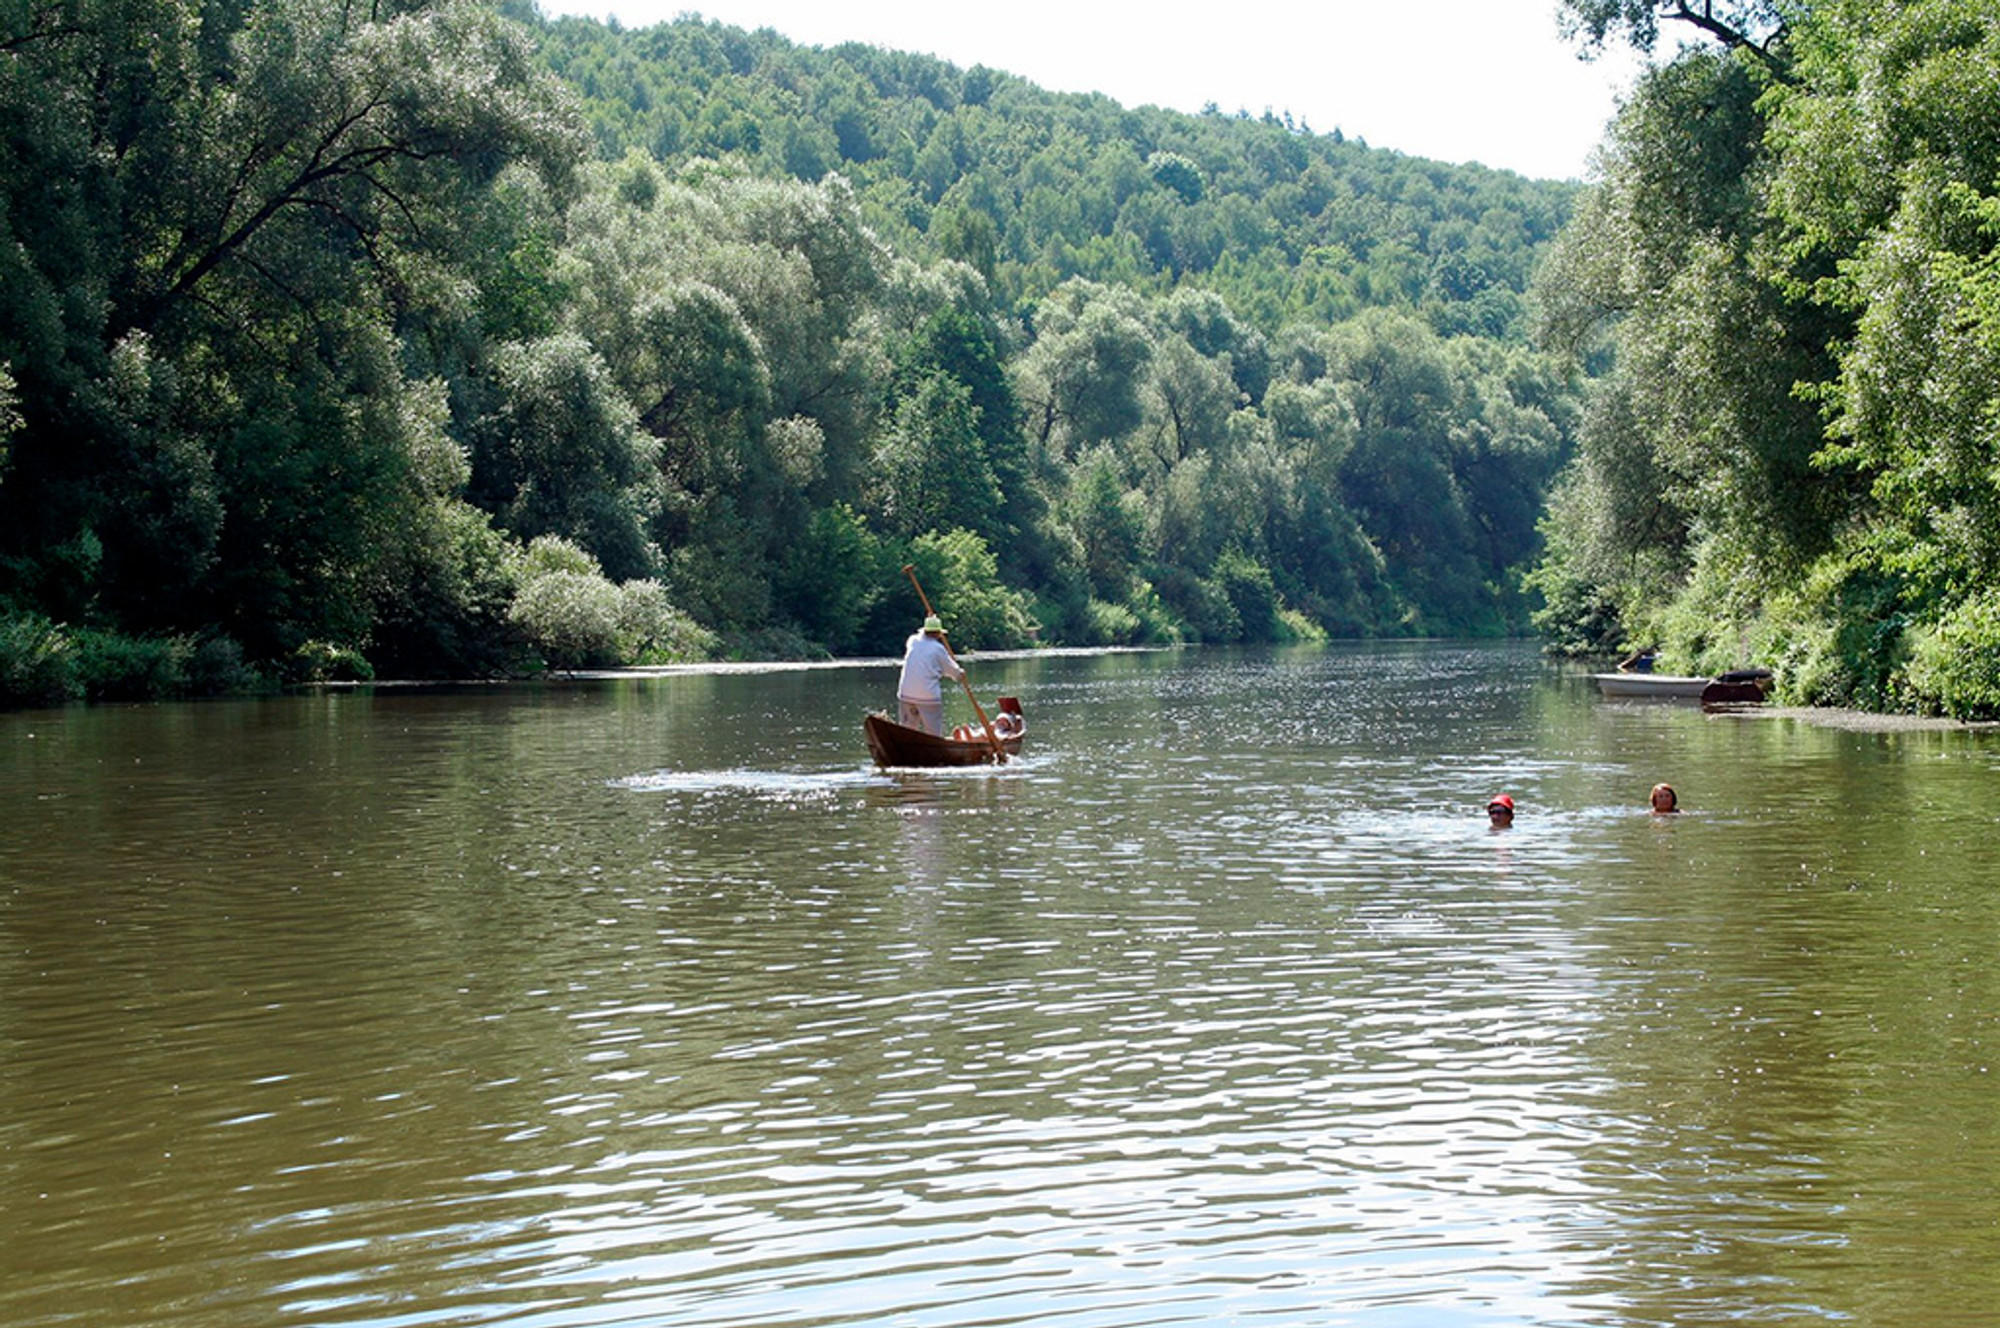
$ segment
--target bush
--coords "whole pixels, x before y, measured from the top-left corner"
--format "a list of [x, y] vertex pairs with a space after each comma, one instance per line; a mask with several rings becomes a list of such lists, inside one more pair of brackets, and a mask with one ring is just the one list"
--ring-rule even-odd
[[59, 625], [36, 614], [18, 614], [0, 617], [0, 707], [26, 707], [57, 704], [81, 698], [83, 693], [76, 666], [75, 642]]
[[515, 671], [520, 662], [518, 635], [505, 620], [526, 555], [493, 526], [487, 514], [456, 499], [438, 499], [429, 508], [376, 593], [375, 618], [367, 650], [377, 672], [400, 678], [491, 676]]
[[1092, 599], [1087, 606], [1083, 645], [1110, 645], [1133, 644], [1139, 640], [1141, 623], [1137, 614], [1125, 606]]
[[359, 652], [351, 648], [317, 640], [309, 640], [297, 648], [288, 663], [287, 674], [297, 681], [314, 683], [371, 681], [375, 675], [369, 661]]
[[239, 694], [263, 689], [268, 685], [266, 679], [245, 662], [240, 644], [228, 636], [219, 635], [198, 639], [187, 662], [187, 680], [190, 694], [205, 696]]
[[844, 504], [815, 512], [802, 538], [787, 553], [774, 584], [775, 605], [836, 654], [849, 654], [865, 650], [869, 642], [868, 627], [872, 613], [892, 592], [901, 593], [894, 557], [867, 527], [865, 519]]
[[1152, 585], [1141, 578], [1120, 606], [1132, 615], [1137, 626], [1126, 643], [1154, 645], [1177, 645], [1183, 643], [1186, 634], [1183, 621], [1164, 601]]
[[1254, 559], [1232, 549], [1217, 560], [1214, 576], [1241, 626], [1241, 639], [1254, 643], [1269, 643], [1279, 639], [1280, 598], [1270, 571]]
[[1000, 583], [996, 560], [981, 537], [969, 530], [957, 529], [945, 534], [927, 533], [912, 541], [910, 558], [931, 601], [943, 619], [955, 649], [1011, 649], [1033, 644], [1038, 629], [1026, 596]]
[[1772, 663], [1779, 677], [1781, 695], [1793, 703], [1892, 709], [1897, 681], [1904, 675], [1912, 644], [1909, 587], [1892, 552], [1863, 548], [1822, 559], [1811, 571], [1803, 588], [1772, 606], [1777, 657]]
[[1167, 567], [1157, 569], [1157, 588], [1163, 600], [1179, 617], [1189, 635], [1195, 640], [1211, 643], [1231, 643], [1242, 639], [1243, 625], [1222, 585], [1215, 581], [1197, 576], [1186, 568]]
[[15, 707], [56, 704], [77, 700], [150, 701], [184, 696], [240, 693], [261, 686], [264, 680], [244, 663], [239, 645], [227, 636], [134, 637], [99, 629], [71, 630], [33, 613], [0, 617], [0, 706]]
[[586, 576], [602, 576], [601, 567], [595, 558], [575, 543], [559, 536], [543, 535], [532, 540], [521, 560], [519, 579], [523, 582], [552, 573], [563, 572]]
[[1291, 643], [1323, 643], [1329, 638], [1326, 630], [1302, 612], [1288, 608], [1279, 610], [1277, 628], [1277, 641]]
[[563, 670], [637, 663], [668, 663], [711, 658], [718, 648], [718, 638], [671, 602], [666, 588], [657, 580], [637, 579], [616, 586], [602, 574], [595, 560], [572, 543], [556, 537], [541, 537], [532, 542], [523, 560], [520, 583], [506, 615], [549, 667]]
[[1030, 601], [1029, 610], [1038, 638], [1067, 644], [1080, 643], [1080, 635], [1075, 625], [1082, 619], [1088, 600], [1086, 595], [1066, 593], [1069, 587], [1062, 587], [1063, 592], [1055, 595], [1035, 595]]
[[85, 694], [94, 700], [143, 701], [185, 695], [189, 690], [188, 665], [193, 653], [193, 642], [187, 637], [130, 637], [111, 632], [86, 629], [77, 632], [77, 670]]
[[655, 580], [633, 580], [620, 587], [616, 618], [619, 656], [623, 663], [659, 664], [695, 661], [711, 658], [718, 648], [718, 638], [670, 602], [665, 587]]
[[1920, 708], [1964, 719], [2000, 717], [2000, 597], [1991, 592], [1960, 605], [1934, 626], [1912, 633], [1912, 647], [1903, 690], [1908, 700]]
[[600, 575], [561, 570], [525, 578], [508, 612], [509, 620], [520, 628], [550, 668], [565, 669], [612, 666], [621, 663], [619, 621], [622, 599], [618, 588]]
[[807, 638], [793, 627], [777, 626], [746, 633], [733, 633], [719, 649], [727, 659], [746, 661], [793, 660], [823, 660], [831, 657], [825, 647]]
[[664, 579], [673, 601], [702, 622], [728, 632], [754, 631], [771, 621], [773, 615], [770, 570], [743, 522], [714, 521], [702, 534], [702, 542], [680, 545], [665, 559]]

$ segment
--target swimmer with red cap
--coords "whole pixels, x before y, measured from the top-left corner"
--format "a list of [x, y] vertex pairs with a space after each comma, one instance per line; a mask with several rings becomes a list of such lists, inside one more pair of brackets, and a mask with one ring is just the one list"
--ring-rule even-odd
[[1490, 800], [1486, 808], [1491, 828], [1496, 829], [1503, 829], [1511, 827], [1514, 814], [1514, 801], [1509, 795], [1503, 793], [1495, 796]]

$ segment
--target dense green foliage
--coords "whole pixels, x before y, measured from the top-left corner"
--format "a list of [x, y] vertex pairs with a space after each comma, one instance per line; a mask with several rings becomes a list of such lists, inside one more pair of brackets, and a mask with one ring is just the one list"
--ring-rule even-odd
[[477, 674], [710, 655], [893, 651], [913, 616], [902, 565], [914, 563], [964, 646], [1514, 631], [1527, 621], [1518, 579], [1577, 414], [1571, 379], [1525, 343], [1525, 286], [1575, 191], [1488, 170], [1417, 161], [1270, 119], [1170, 113], [1042, 92], [1011, 76], [857, 46], [823, 52], [690, 19], [639, 33], [459, 0], [406, 0], [362, 11], [328, 0], [21, 0], [0, 10], [0, 700], [197, 691], [268, 678]]
[[[1989, 573], [2000, 550], [2000, 14], [1970, 0], [1825, 0], [1761, 15], [1761, 38], [1688, 51], [1650, 75], [1614, 128], [1604, 181], [1581, 206], [1542, 282], [1550, 336], [1577, 349], [1609, 326], [1618, 366], [1596, 394], [1581, 433], [1581, 453], [1551, 505], [1548, 555], [1535, 578], [1548, 597], [1545, 626], [1576, 646], [1659, 642], [1681, 666], [1771, 662], [1794, 698], [1971, 715], [2000, 715], [2000, 604]], [[1575, 0], [1586, 16], [1607, 7]]]

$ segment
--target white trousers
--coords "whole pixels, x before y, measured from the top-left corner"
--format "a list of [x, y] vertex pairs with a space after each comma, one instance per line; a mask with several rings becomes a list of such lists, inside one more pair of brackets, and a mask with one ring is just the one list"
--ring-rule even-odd
[[942, 700], [932, 701], [916, 701], [899, 696], [899, 722], [906, 726], [922, 729], [936, 736], [944, 736], [943, 719], [944, 706]]

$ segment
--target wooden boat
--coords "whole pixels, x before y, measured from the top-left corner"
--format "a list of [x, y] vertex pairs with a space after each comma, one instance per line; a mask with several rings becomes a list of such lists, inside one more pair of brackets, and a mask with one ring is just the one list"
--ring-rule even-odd
[[1592, 674], [1602, 695], [1609, 697], [1636, 697], [1698, 699], [1712, 680], [1705, 676], [1690, 676], [1634, 672]]
[[1016, 697], [1000, 697], [998, 703], [1000, 712], [1010, 717], [1016, 727], [1011, 734], [1001, 737], [998, 752], [981, 727], [973, 726], [964, 737], [942, 737], [898, 723], [880, 711], [864, 717], [864, 735], [876, 763], [883, 767], [948, 767], [998, 763], [1020, 753], [1026, 727]]
[[1702, 691], [1700, 698], [1704, 706], [1728, 704], [1761, 704], [1766, 698], [1773, 676], [1770, 670], [1761, 668], [1731, 671], [1719, 675]]
[[1640, 671], [1592, 674], [1601, 692], [1605, 697], [1692, 699], [1708, 704], [1761, 703], [1773, 674], [1767, 669], [1734, 670], [1714, 677], [1659, 674]]

